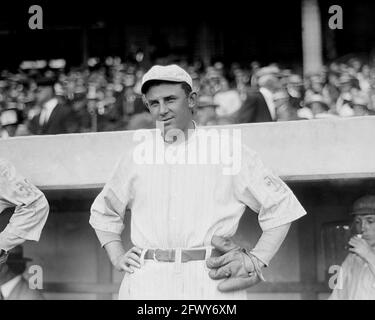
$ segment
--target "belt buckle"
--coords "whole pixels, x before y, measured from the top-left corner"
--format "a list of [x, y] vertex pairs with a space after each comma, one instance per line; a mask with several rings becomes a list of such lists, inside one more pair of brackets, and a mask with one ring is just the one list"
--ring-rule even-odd
[[156, 254], [159, 249], [155, 249], [153, 252], [153, 260], [156, 262], [161, 262], [157, 259]]
[[156, 262], [174, 262], [174, 250], [167, 250], [168, 254], [168, 256], [167, 258], [163, 260], [159, 260], [157, 257], [157, 253], [165, 250], [159, 249], [154, 249], [153, 254], [153, 260]]

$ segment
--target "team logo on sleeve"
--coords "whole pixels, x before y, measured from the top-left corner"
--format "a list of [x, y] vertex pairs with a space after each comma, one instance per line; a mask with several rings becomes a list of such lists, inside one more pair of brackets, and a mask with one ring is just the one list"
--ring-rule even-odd
[[267, 188], [268, 189], [274, 193], [283, 194], [287, 192], [287, 190], [284, 184], [281, 179], [277, 177], [271, 173], [268, 173], [264, 178], [264, 182]]
[[34, 199], [39, 195], [39, 190], [35, 186], [28, 182], [28, 180], [22, 177], [18, 176], [14, 167], [8, 163], [4, 161], [0, 161], [0, 180], [5, 180], [0, 186], [7, 189], [12, 192], [12, 196], [17, 198], [21, 198], [24, 202], [29, 201]]

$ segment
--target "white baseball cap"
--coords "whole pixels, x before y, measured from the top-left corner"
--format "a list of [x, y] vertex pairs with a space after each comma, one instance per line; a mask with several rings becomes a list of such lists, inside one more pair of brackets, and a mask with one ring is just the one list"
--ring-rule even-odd
[[164, 66], [157, 65], [153, 66], [147, 73], [145, 73], [142, 79], [141, 92], [144, 93], [144, 87], [147, 82], [154, 80], [160, 80], [164, 81], [177, 82], [179, 83], [184, 82], [188, 84], [192, 89], [192, 79], [190, 75], [183, 69], [175, 64]]

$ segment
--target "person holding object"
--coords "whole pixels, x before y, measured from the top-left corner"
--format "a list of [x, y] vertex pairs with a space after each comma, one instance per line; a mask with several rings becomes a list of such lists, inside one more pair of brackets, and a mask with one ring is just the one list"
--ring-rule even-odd
[[[287, 235], [291, 223], [307, 213], [286, 184], [263, 164], [259, 155], [239, 142], [241, 131], [233, 131], [232, 136], [225, 140], [225, 129], [213, 128], [209, 140], [206, 129], [197, 128], [193, 120], [193, 110], [196, 105], [197, 95], [192, 89], [192, 78], [178, 65], [153, 66], [143, 77], [142, 90], [144, 100], [159, 129], [134, 132], [134, 140], [141, 141], [127, 151], [118, 163], [110, 179], [95, 200], [91, 208], [90, 223], [115, 268], [126, 272], [119, 291], [119, 299], [246, 299], [246, 288], [262, 280], [262, 267], [267, 266]], [[240, 219], [247, 206], [257, 213], [263, 233], [253, 250], [246, 250], [228, 242], [235, 233]], [[135, 246], [126, 252], [121, 239], [121, 234], [124, 228], [123, 221], [127, 209], [131, 210], [131, 241]], [[234, 281], [221, 284], [223, 275]], [[221, 153], [227, 157], [214, 158]]]
[[47, 219], [49, 211], [49, 205], [43, 193], [26, 179], [16, 171], [15, 167], [8, 161], [0, 158], [0, 214], [7, 208], [15, 207], [15, 210], [5, 229], [0, 234], [0, 264], [5, 263], [8, 255], [8, 251], [17, 246], [23, 243], [27, 240], [39, 241], [41, 233]]
[[337, 284], [333, 290], [329, 298], [331, 300], [375, 300], [375, 195], [366, 195], [354, 202], [352, 212], [354, 223], [354, 227], [357, 234], [352, 237], [349, 242], [349, 250], [350, 252], [342, 264], [338, 275]]

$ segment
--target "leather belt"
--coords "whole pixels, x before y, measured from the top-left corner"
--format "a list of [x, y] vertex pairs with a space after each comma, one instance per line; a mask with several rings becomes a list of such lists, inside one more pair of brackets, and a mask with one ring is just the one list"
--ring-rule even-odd
[[[154, 260], [161, 262], [175, 262], [176, 258], [176, 249], [148, 249], [145, 254], [144, 259]], [[206, 249], [181, 249], [181, 262], [195, 261], [200, 260], [206, 260]], [[213, 248], [210, 257], [217, 257], [221, 255], [219, 251]]]

